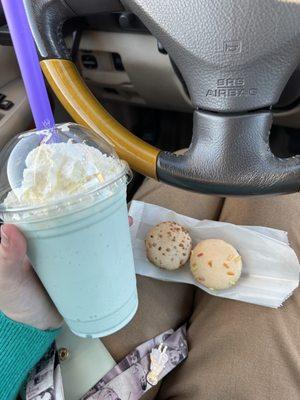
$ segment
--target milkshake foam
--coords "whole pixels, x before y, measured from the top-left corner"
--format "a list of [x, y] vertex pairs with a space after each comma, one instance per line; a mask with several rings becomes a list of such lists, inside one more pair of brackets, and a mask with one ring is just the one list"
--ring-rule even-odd
[[112, 180], [124, 172], [125, 163], [113, 157], [101, 152], [100, 150], [84, 143], [75, 143], [71, 141], [60, 143], [42, 144], [30, 151], [26, 159], [23, 177], [20, 187], [14, 189], [9, 192], [4, 202], [5, 207], [32, 206], [36, 206], [47, 203], [56, 202], [73, 195], [85, 192], [90, 189], [99, 187]]

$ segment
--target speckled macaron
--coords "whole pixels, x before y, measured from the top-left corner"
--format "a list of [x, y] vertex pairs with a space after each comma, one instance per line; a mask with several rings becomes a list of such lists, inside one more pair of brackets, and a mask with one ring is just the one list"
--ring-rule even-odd
[[192, 244], [191, 238], [187, 230], [183, 227], [175, 222], [167, 221], [159, 224], [152, 228], [147, 234], [145, 240], [146, 251], [149, 261], [159, 267], [169, 270], [175, 270], [181, 267], [187, 262], [190, 255]]
[[219, 239], [207, 239], [198, 243], [192, 251], [190, 259], [190, 268], [195, 280], [208, 288], [217, 290], [228, 289], [236, 283], [240, 277], [242, 269], [242, 261], [241, 257], [235, 248], [231, 244]]

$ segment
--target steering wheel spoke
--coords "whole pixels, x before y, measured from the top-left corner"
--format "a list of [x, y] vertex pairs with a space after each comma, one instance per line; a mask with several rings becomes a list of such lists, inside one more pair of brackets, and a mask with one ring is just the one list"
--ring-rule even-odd
[[289, 192], [299, 188], [300, 156], [284, 159], [279, 159], [272, 154], [269, 144], [269, 134], [272, 122], [272, 112], [256, 112], [245, 114], [228, 115], [194, 111], [194, 131], [191, 146], [184, 155], [177, 155], [166, 152], [159, 153], [157, 173], [159, 179], [182, 188], [211, 194], [234, 195], [250, 195], [277, 193], [280, 186], [282, 193]]

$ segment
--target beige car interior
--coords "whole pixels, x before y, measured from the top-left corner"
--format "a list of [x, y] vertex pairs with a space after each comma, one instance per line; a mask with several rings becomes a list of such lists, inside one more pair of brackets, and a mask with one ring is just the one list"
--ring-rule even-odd
[[24, 87], [21, 79], [19, 70], [13, 49], [9, 47], [0, 46], [0, 68], [1, 72], [0, 77], [0, 93], [6, 96], [6, 98], [14, 103], [14, 106], [8, 110], [0, 110], [0, 145], [1, 147], [9, 140], [11, 136], [18, 132], [29, 129], [30, 125], [32, 119]]
[[[76, 60], [76, 64], [89, 87], [98, 99], [109, 108], [112, 113], [120, 116], [122, 110], [126, 113], [130, 105], [188, 113], [193, 111], [190, 100], [180, 79], [176, 73], [168, 55], [164, 53], [163, 49], [159, 50], [157, 41], [152, 35], [145, 33], [86, 31], [82, 35]], [[58, 349], [66, 349], [67, 355], [62, 362], [62, 372], [67, 400], [75, 400], [81, 397], [94, 383], [101, 376], [113, 367], [114, 360], [100, 341], [79, 338], [70, 333], [65, 329], [63, 333], [57, 340]], [[1, 148], [14, 134], [33, 128], [32, 117], [12, 47], [0, 46], [0, 93], [15, 104], [9, 111], [0, 110], [0, 144]], [[274, 122], [294, 128], [300, 128], [300, 104], [294, 108], [274, 113]], [[68, 121], [69, 117], [54, 96], [56, 122]], [[71, 47], [72, 37], [67, 37], [67, 42]], [[123, 115], [123, 123], [129, 118]], [[131, 125], [130, 117], [126, 124]], [[100, 359], [101, 363], [96, 361]]]
[[[175, 72], [169, 57], [162, 52], [158, 51], [158, 42], [154, 37], [148, 34], [89, 31], [83, 34], [76, 63], [81, 73], [97, 98], [119, 101], [135, 105], [142, 105], [155, 108], [188, 112], [192, 112], [192, 105], [181, 82]], [[289, 127], [300, 127], [300, 105], [290, 109], [274, 113], [274, 122]], [[95, 68], [84, 62], [85, 57], [93, 56], [97, 62], [97, 67]], [[115, 55], [119, 56], [125, 70], [118, 71], [114, 62]], [[73, 38], [69, 37], [67, 43], [71, 44]]]

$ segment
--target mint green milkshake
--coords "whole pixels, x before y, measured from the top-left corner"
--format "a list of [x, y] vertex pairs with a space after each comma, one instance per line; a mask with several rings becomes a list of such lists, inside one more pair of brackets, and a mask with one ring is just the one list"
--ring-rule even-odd
[[125, 164], [118, 160], [109, 145], [86, 140], [87, 132], [75, 125], [67, 125], [68, 129], [57, 127], [63, 143], [40, 145], [27, 155], [22, 182], [18, 188], [12, 188], [1, 205], [3, 221], [16, 224], [26, 237], [28, 245], [28, 255], [39, 277], [59, 311], [72, 331], [82, 337], [103, 337], [120, 329], [130, 321], [136, 312], [138, 304], [134, 265], [129, 231], [126, 200], [127, 168]]

